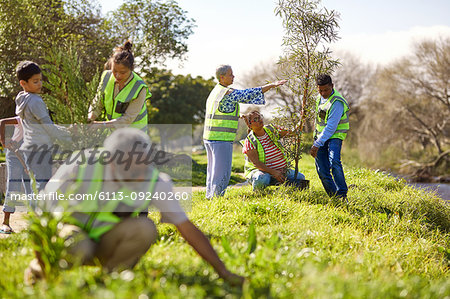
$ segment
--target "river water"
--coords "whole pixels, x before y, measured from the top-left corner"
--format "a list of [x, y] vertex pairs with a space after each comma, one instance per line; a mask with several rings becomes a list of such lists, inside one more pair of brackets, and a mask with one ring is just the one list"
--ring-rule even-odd
[[447, 201], [450, 202], [450, 184], [438, 183], [408, 183], [408, 185], [427, 190], [428, 191], [436, 192], [438, 196]]
[[412, 186], [419, 189], [424, 189], [431, 192], [436, 192], [437, 196], [449, 202], [450, 204], [450, 184], [446, 183], [420, 183], [410, 182], [406, 176], [392, 173], [388, 174], [396, 178], [402, 178], [406, 180], [407, 181], [407, 185]]

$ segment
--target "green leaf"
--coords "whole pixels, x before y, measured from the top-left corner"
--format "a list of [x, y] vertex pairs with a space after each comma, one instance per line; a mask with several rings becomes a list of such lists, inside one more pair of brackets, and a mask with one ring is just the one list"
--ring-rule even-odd
[[250, 254], [254, 252], [256, 248], [257, 242], [256, 235], [256, 231], [254, 223], [252, 222], [250, 225], [249, 229], [248, 244], [247, 253]]
[[274, 249], [280, 244], [280, 240], [281, 240], [278, 234], [276, 233], [274, 233], [270, 239], [266, 241], [266, 245], [271, 248]]
[[222, 236], [221, 239], [222, 245], [225, 251], [229, 256], [233, 258], [235, 257], [232, 250], [228, 240], [225, 236]]

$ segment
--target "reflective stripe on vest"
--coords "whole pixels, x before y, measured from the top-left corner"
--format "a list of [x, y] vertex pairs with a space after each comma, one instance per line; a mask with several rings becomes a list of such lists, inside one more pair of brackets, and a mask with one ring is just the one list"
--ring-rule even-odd
[[219, 104], [228, 91], [230, 89], [219, 84], [217, 84], [209, 95], [206, 104], [206, 109], [203, 139], [207, 140], [230, 141], [234, 141], [238, 127], [239, 113], [239, 104], [236, 102], [234, 111], [230, 113], [223, 113], [219, 111]]
[[[123, 196], [123, 200], [111, 200], [106, 203], [106, 205], [100, 208], [106, 212], [98, 212], [99, 209], [97, 200], [88, 200], [82, 201], [82, 211], [79, 213], [89, 215], [88, 221], [85, 223], [75, 221], [75, 224], [82, 228], [88, 235], [92, 239], [98, 241], [102, 235], [110, 230], [118, 223], [123, 220], [112, 212], [121, 203], [132, 206], [136, 203], [130, 195], [133, 191], [126, 189], [124, 189], [114, 192], [118, 194], [121, 192], [126, 193]], [[75, 186], [78, 186], [78, 191], [83, 182], [88, 182], [88, 194], [95, 194], [103, 190], [104, 174], [104, 167], [100, 161], [88, 169], [86, 163], [80, 166]], [[149, 194], [153, 194], [154, 189], [158, 180], [159, 172], [157, 169], [153, 169], [148, 189]], [[140, 212], [147, 208], [149, 203], [147, 201], [140, 206], [133, 209], [132, 217], [138, 216]], [[77, 193], [77, 190], [71, 190], [72, 193]]]
[[[283, 148], [279, 142], [280, 139], [279, 132], [273, 125], [264, 126], [264, 129], [274, 144], [282, 153], [287, 164], [288, 162]], [[255, 136], [253, 131], [248, 134], [247, 138], [255, 147], [258, 153], [258, 157], [261, 162], [265, 164], [266, 156], [262, 145], [256, 136]], [[249, 160], [247, 155], [245, 155], [244, 174], [247, 179], [248, 179], [251, 172], [258, 168]]]
[[330, 139], [337, 138], [343, 140], [346, 138], [349, 127], [349, 118], [348, 116], [349, 106], [347, 102], [340, 93], [333, 89], [333, 93], [328, 99], [325, 103], [320, 105], [320, 94], [318, 97], [316, 103], [316, 122], [314, 136], [318, 135], [323, 131], [327, 124], [327, 122], [331, 108], [335, 101], [340, 101], [344, 104], [344, 109], [343, 114], [339, 122], [336, 130]]
[[[119, 92], [114, 99], [114, 89], [115, 79], [111, 71], [105, 71], [102, 75], [102, 87], [103, 101], [106, 112], [107, 119], [109, 120], [116, 119], [122, 116], [124, 114], [116, 112], [116, 107], [118, 102], [126, 104], [137, 98], [143, 87], [146, 91], [146, 101], [151, 97], [151, 93], [150, 93], [146, 84], [136, 73], [132, 73], [133, 77], [131, 81]], [[147, 106], [145, 101], [138, 115], [132, 124], [139, 124], [146, 126], [148, 122], [148, 115]]]

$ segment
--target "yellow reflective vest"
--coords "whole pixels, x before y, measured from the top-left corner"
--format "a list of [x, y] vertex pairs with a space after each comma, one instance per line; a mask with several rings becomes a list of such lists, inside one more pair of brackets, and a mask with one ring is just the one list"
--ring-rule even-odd
[[[69, 193], [76, 194], [83, 184], [89, 184], [87, 188], [87, 194], [92, 195], [93, 200], [84, 200], [76, 207], [76, 211], [73, 215], [73, 223], [83, 229], [91, 239], [98, 241], [102, 235], [112, 229], [115, 225], [119, 223], [122, 219], [114, 213], [115, 210], [120, 203], [127, 205], [133, 210], [130, 217], [137, 217], [139, 213], [145, 211], [149, 205], [149, 201], [143, 200], [141, 205], [133, 195], [142, 190], [130, 190], [125, 187], [113, 193], [116, 200], [104, 200], [99, 194], [104, 191], [102, 195], [109, 194], [107, 190], [103, 190], [104, 174], [104, 167], [103, 163], [99, 161], [93, 165], [84, 164], [80, 165], [74, 186], [66, 191], [67, 196]], [[159, 177], [159, 170], [153, 169], [150, 180], [148, 182], [148, 189], [142, 191], [148, 194], [153, 194], [154, 189]]]
[[340, 93], [333, 89], [333, 94], [329, 97], [325, 103], [321, 104], [320, 103], [321, 96], [319, 95], [316, 102], [316, 114], [315, 129], [314, 136], [318, 135], [323, 131], [326, 126], [330, 111], [332, 106], [335, 101], [340, 101], [344, 104], [344, 109], [343, 114], [339, 122], [336, 130], [334, 134], [329, 139], [336, 138], [343, 140], [346, 138], [349, 127], [349, 120], [348, 116], [349, 106], [347, 102]]
[[203, 139], [207, 140], [224, 141], [234, 141], [238, 127], [239, 113], [239, 104], [236, 102], [234, 111], [230, 113], [223, 113], [219, 111], [219, 104], [229, 89], [219, 84], [217, 84], [211, 92], [206, 103], [206, 111], [204, 128]]
[[[106, 112], [106, 116], [108, 120], [116, 119], [122, 116], [125, 112], [130, 102], [136, 99], [143, 88], [146, 90], [146, 100], [148, 100], [151, 96], [147, 86], [143, 79], [133, 72], [132, 73], [133, 78], [114, 98], [114, 85], [116, 80], [112, 74], [112, 71], [104, 71], [101, 78], [102, 86], [101, 93], [102, 91], [102, 98], [103, 103]], [[148, 113], [145, 101], [138, 115], [132, 124], [139, 127], [148, 125]]]

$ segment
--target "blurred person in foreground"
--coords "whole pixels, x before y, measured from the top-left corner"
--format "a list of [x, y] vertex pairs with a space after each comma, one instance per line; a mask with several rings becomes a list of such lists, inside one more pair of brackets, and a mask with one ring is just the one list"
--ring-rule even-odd
[[280, 184], [286, 181], [295, 185], [299, 185], [300, 181], [305, 180], [305, 176], [298, 171], [296, 178], [294, 169], [288, 169], [288, 162], [281, 144], [279, 140], [291, 132], [278, 128], [271, 124], [264, 125], [263, 116], [257, 111], [253, 111], [243, 116], [250, 131], [243, 144], [243, 152], [246, 156], [246, 161], [244, 166], [245, 176], [252, 185], [253, 190], [260, 190], [270, 185]]
[[236, 136], [238, 125], [240, 107], [239, 103], [248, 104], [265, 105], [264, 93], [271, 89], [285, 84], [288, 80], [282, 80], [259, 87], [240, 90], [234, 89], [229, 86], [233, 84], [234, 78], [231, 66], [227, 65], [221, 65], [216, 70], [216, 77], [219, 82], [210, 93], [206, 103], [206, 111], [203, 138], [207, 154], [206, 198], [210, 199], [215, 196], [223, 196], [228, 185], [231, 174], [233, 143]]
[[[61, 166], [49, 182], [45, 190], [45, 194], [57, 192], [68, 197], [72, 194], [78, 195], [106, 193], [111, 197], [124, 199], [104, 202], [97, 200], [84, 200], [76, 204], [75, 211], [72, 206], [71, 223], [65, 224], [60, 234], [68, 242], [69, 263], [76, 265], [85, 265], [100, 264], [107, 272], [133, 268], [157, 239], [157, 228], [146, 212], [151, 203], [161, 212], [161, 222], [174, 224], [182, 236], [198, 253], [206, 261], [216, 270], [220, 277], [233, 285], [239, 285], [243, 283], [244, 278], [230, 272], [219, 257], [204, 234], [190, 221], [177, 200], [153, 200], [128, 200], [133, 193], [140, 192], [151, 194], [170, 193], [173, 189], [172, 179], [141, 159], [148, 154], [151, 144], [149, 136], [137, 128], [120, 128], [114, 132], [104, 140], [104, 151], [109, 153], [108, 157], [114, 157], [122, 152], [122, 159], [113, 159], [105, 163], [106, 159], [99, 159], [94, 163], [86, 163], [87, 159], [81, 158]], [[42, 262], [35, 258], [25, 273], [25, 279], [31, 284], [42, 275]], [[132, 164], [123, 163], [124, 160]]]
[[310, 150], [311, 156], [315, 158], [315, 162], [317, 171], [325, 190], [330, 197], [334, 196], [342, 198], [347, 202], [347, 187], [341, 161], [341, 154], [342, 142], [346, 138], [349, 127], [349, 119], [348, 115], [349, 107], [348, 103], [339, 92], [335, 90], [330, 75], [322, 74], [317, 77], [316, 82], [319, 94], [316, 103], [316, 115], [315, 122], [314, 143]]

